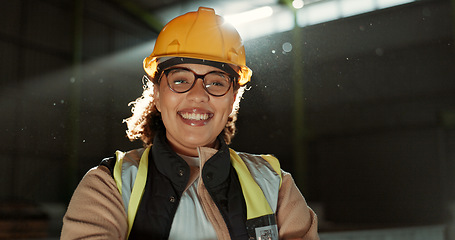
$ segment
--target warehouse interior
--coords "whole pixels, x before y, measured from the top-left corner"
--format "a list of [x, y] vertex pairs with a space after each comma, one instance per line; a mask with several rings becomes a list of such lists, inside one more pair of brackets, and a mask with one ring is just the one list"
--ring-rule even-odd
[[309, 205], [318, 214], [321, 239], [365, 239], [368, 234], [381, 237], [376, 239], [455, 239], [455, 17], [455, 2], [448, 0], [397, 1], [389, 0], [315, 0], [293, 1], [279, 0], [224, 1], [148, 0], [19, 0], [4, 2], [0, 10], [0, 104], [3, 114], [1, 119], [0, 172], [0, 239], [58, 239], [64, 213], [75, 187], [87, 171], [118, 150], [125, 151], [143, 146], [138, 142], [130, 142], [125, 136], [126, 125], [122, 122], [132, 114], [129, 103], [139, 97], [142, 91], [142, 60], [150, 54], [159, 31], [172, 18], [202, 6], [211, 7], [237, 27], [244, 40], [248, 65], [253, 71], [252, 79], [241, 101], [236, 135], [230, 148], [244, 152], [273, 154], [279, 159], [284, 170], [291, 173]]

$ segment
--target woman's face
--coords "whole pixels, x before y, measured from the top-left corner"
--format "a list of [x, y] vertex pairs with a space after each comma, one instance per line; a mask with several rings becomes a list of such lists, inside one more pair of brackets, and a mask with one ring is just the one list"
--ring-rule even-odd
[[[187, 92], [183, 93], [178, 93], [174, 92], [168, 87], [166, 75], [163, 75], [159, 85], [154, 91], [155, 103], [157, 108], [161, 113], [162, 119], [166, 129], [166, 136], [172, 148], [178, 153], [190, 156], [198, 156], [197, 147], [203, 146], [208, 147], [215, 147], [217, 137], [225, 127], [229, 116], [232, 110], [235, 99], [235, 95], [232, 86], [225, 95], [218, 97], [213, 96], [207, 93], [204, 88], [202, 79], [197, 79], [193, 88]], [[222, 71], [217, 68], [211, 66], [196, 64], [181, 64], [176, 66], [188, 68], [196, 73], [201, 75], [213, 71]]]

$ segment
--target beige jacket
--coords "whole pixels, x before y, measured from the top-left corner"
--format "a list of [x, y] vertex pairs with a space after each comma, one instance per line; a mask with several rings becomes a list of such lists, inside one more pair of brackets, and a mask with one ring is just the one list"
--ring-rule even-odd
[[[128, 229], [127, 222], [127, 216], [125, 212], [122, 197], [117, 188], [115, 181], [106, 167], [99, 166], [88, 171], [77, 187], [71, 200], [63, 220], [63, 226], [61, 235], [61, 239], [126, 239]], [[315, 214], [308, 206], [304, 198], [296, 186], [292, 177], [289, 173], [282, 171], [282, 185], [280, 189], [276, 215], [280, 239], [297, 239], [314, 240], [319, 239], [317, 231], [317, 218]], [[205, 189], [200, 189], [201, 198], [206, 202], [206, 206], [210, 216], [208, 216], [214, 227], [217, 233], [218, 239], [229, 239], [229, 232], [220, 213], [213, 202]], [[200, 148], [200, 155], [202, 164], [213, 155], [216, 151], [206, 148]], [[127, 153], [127, 157], [140, 159], [140, 151], [134, 150]], [[197, 178], [200, 173], [192, 170], [190, 179]], [[204, 188], [203, 183], [199, 187]]]

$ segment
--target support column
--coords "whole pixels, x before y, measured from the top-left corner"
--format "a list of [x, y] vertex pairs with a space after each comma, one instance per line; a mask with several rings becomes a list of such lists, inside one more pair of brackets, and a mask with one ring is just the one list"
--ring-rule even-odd
[[73, 47], [72, 74], [70, 80], [70, 94], [68, 116], [67, 134], [68, 147], [67, 152], [66, 173], [65, 200], [69, 200], [78, 183], [78, 166], [80, 146], [80, 104], [81, 82], [81, 70], [80, 70], [82, 58], [82, 47], [83, 25], [83, 18], [84, 0], [73, 0], [74, 8], [74, 16]]
[[309, 187], [308, 180], [308, 168], [307, 145], [306, 133], [305, 110], [304, 82], [303, 79], [304, 68], [303, 55], [303, 45], [302, 30], [298, 25], [296, 11], [296, 9], [292, 8], [294, 16], [294, 28], [292, 33], [293, 39], [293, 66], [292, 70], [293, 90], [293, 100], [294, 104], [293, 115], [293, 124], [294, 128], [293, 143], [293, 160], [295, 168], [295, 176], [296, 182], [302, 192], [308, 192]]

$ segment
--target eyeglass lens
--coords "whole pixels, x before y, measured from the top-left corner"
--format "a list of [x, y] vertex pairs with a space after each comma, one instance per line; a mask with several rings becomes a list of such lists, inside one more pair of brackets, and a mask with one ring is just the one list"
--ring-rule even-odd
[[205, 90], [210, 94], [216, 96], [221, 96], [227, 93], [230, 88], [231, 82], [230, 77], [226, 74], [222, 72], [216, 71], [209, 72], [203, 75], [199, 75], [195, 73], [189, 69], [183, 68], [173, 68], [165, 71], [169, 87], [175, 92], [179, 93], [183, 93], [189, 91], [195, 84], [196, 79], [201, 78], [203, 81]]

